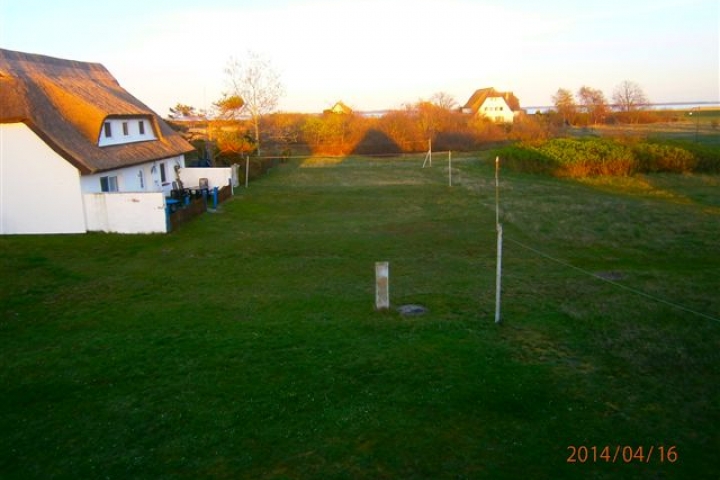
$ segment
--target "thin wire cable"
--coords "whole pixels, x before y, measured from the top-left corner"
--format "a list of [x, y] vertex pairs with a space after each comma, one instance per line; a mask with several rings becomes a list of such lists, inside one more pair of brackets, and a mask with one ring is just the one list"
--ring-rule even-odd
[[663, 299], [633, 288], [608, 279], [576, 266], [558, 259], [527, 245], [506, 236], [505, 239], [519, 246], [547, 259], [566, 267], [576, 270], [604, 282], [649, 299], [672, 307], [691, 314], [716, 322], [720, 323], [720, 319], [712, 316], [683, 306]]

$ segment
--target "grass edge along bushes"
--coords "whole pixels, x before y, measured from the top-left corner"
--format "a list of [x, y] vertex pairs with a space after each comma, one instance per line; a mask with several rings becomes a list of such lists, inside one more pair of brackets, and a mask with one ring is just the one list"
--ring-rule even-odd
[[699, 173], [720, 173], [720, 147], [683, 140], [653, 140], [648, 143], [656, 143], [681, 149], [691, 153], [696, 161], [696, 164], [694, 172]]
[[579, 178], [597, 176], [627, 176], [637, 173], [720, 173], [720, 148], [691, 144], [686, 142], [650, 140], [630, 144], [615, 139], [601, 138], [586, 138], [582, 139], [556, 138], [535, 146], [524, 144], [517, 144], [504, 147], [495, 151], [507, 167], [519, 172], [548, 174], [559, 177]]

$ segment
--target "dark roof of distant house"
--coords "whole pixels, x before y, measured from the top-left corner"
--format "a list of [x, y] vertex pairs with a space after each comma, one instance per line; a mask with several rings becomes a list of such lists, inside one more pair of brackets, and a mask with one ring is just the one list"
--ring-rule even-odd
[[497, 91], [493, 88], [483, 88], [475, 91], [466, 104], [463, 109], [468, 109], [473, 112], [477, 112], [487, 98], [498, 97], [503, 97], [512, 111], [518, 111], [521, 109], [519, 99], [511, 92], [501, 92]]
[[[165, 123], [162, 118], [120, 86], [118, 82], [103, 65], [0, 49], [0, 123], [25, 123], [55, 151], [85, 174], [114, 169], [177, 156], [193, 151], [193, 147]], [[143, 117], [152, 123], [157, 140], [99, 147], [98, 141], [104, 121], [108, 118], [124, 118]]]

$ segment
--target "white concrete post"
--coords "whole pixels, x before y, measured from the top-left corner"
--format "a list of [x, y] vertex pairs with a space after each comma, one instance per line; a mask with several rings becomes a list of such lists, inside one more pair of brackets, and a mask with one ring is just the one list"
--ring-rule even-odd
[[500, 161], [499, 157], [496, 157], [495, 162], [495, 180], [496, 202], [496, 219], [497, 241], [496, 281], [496, 298], [495, 323], [498, 324], [501, 322], [501, 297], [502, 275], [502, 254], [503, 232], [502, 224], [499, 221], [500, 217], [499, 202], [499, 171]]
[[502, 255], [503, 233], [502, 224], [497, 224], [497, 251], [496, 274], [496, 300], [495, 319], [495, 323], [498, 324], [501, 322], [501, 296], [502, 274]]
[[376, 262], [375, 266], [376, 278], [376, 310], [382, 310], [390, 308], [389, 293], [389, 262]]

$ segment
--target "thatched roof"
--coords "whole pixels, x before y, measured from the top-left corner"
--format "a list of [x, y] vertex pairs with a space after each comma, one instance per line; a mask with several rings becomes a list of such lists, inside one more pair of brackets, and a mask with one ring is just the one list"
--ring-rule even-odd
[[484, 88], [475, 91], [463, 108], [463, 110], [471, 110], [474, 114], [478, 111], [487, 98], [500, 97], [504, 98], [506, 102], [512, 111], [521, 111], [520, 103], [517, 97], [511, 92], [501, 92], [497, 91], [493, 88]]
[[353, 113], [353, 110], [351, 108], [341, 101], [337, 101], [331, 108], [324, 111], [325, 114], [331, 114], [329, 113], [340, 114], [344, 114], [348, 115]]
[[[121, 87], [115, 79], [102, 64], [81, 62], [0, 49], [0, 123], [25, 123], [52, 148], [76, 167], [83, 175], [177, 156], [195, 149], [173, 130], [153, 111]], [[143, 117], [149, 121], [158, 139], [127, 144], [99, 147], [98, 141], [104, 121], [109, 117], [114, 118]]]

